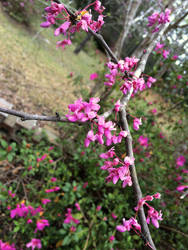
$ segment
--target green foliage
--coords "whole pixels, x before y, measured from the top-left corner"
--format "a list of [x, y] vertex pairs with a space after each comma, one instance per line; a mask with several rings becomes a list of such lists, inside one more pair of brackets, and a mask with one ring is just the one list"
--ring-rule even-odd
[[30, 25], [31, 16], [36, 13], [33, 6], [34, 5], [34, 1], [18, 0], [0, 0], [0, 2], [2, 2], [3, 9], [14, 19], [20, 23], [22, 23], [28, 26]]
[[[1, 222], [4, 229], [2, 233], [4, 241], [12, 242], [13, 237], [17, 247], [23, 246], [36, 236], [34, 232], [37, 220], [45, 218], [49, 221], [50, 226], [45, 228], [43, 232], [36, 233], [41, 238], [43, 247], [48, 247], [48, 249], [62, 249], [83, 249], [86, 244], [89, 249], [111, 249], [112, 247], [120, 249], [131, 249], [135, 247], [140, 250], [143, 246], [143, 243], [139, 236], [129, 232], [122, 233], [116, 232], [116, 226], [121, 223], [123, 217], [128, 218], [134, 215], [133, 209], [135, 205], [131, 188], [129, 187], [122, 189], [120, 183], [113, 185], [112, 183], [106, 184], [104, 180], [107, 175], [100, 170], [103, 161], [97, 156], [106, 149], [93, 144], [88, 148], [84, 148], [82, 142], [85, 136], [85, 129], [80, 127], [61, 125], [61, 129], [65, 132], [65, 136], [59, 147], [56, 147], [51, 150], [49, 143], [45, 140], [37, 144], [33, 143], [31, 135], [25, 134], [20, 135], [23, 139], [21, 144], [11, 143], [10, 145], [3, 139], [0, 140], [1, 148], [4, 158], [16, 166], [22, 166], [21, 171], [17, 172], [13, 178], [9, 176], [11, 185], [7, 185], [7, 179], [2, 179], [0, 184], [1, 194], [0, 198], [3, 215]], [[175, 159], [173, 155], [175, 145], [170, 145], [166, 139], [162, 139], [158, 136], [160, 129], [151, 125], [152, 116], [148, 115], [146, 120], [134, 139], [134, 147], [140, 149], [135, 153], [138, 173], [144, 195], [159, 192], [162, 194], [162, 200], [153, 202], [153, 207], [164, 212], [164, 221], [161, 223], [171, 228], [175, 228], [186, 233], [187, 228], [186, 221], [185, 205], [183, 201], [179, 200], [179, 195], [175, 190], [177, 184], [172, 180], [175, 173], [174, 163]], [[182, 235], [171, 231], [166, 231], [163, 227], [157, 230], [151, 224], [152, 234], [159, 249], [164, 249], [166, 243], [180, 249], [184, 249], [185, 239]], [[21, 202], [34, 207], [43, 206], [43, 212], [33, 217], [11, 219], [10, 216], [10, 208], [7, 210], [8, 205], [13, 210]], [[73, 217], [80, 220], [80, 224], [76, 225], [74, 224], [64, 224], [65, 215], [67, 212], [67, 208], [71, 208]], [[145, 149], [138, 145], [137, 138], [142, 134], [149, 136], [150, 144], [149, 148]], [[55, 186], [60, 187], [60, 191], [49, 193], [44, 191]], [[138, 113], [144, 115], [145, 105], [143, 101], [139, 106]], [[40, 202], [46, 197], [52, 201], [45, 205]], [[117, 151], [120, 156], [124, 153], [124, 148], [119, 147]], [[46, 153], [46, 158], [40, 162], [36, 160]], [[80, 206], [82, 211], [77, 211], [75, 207], [77, 201]], [[108, 238], [112, 235], [115, 235], [115, 240], [111, 243]], [[8, 194], [8, 190], [17, 195], [13, 198]], [[58, 178], [54, 184], [50, 181], [52, 177]], [[115, 221], [111, 215], [112, 212], [118, 216]], [[9, 153], [13, 153], [13, 159], [8, 159]], [[34, 221], [30, 224], [25, 223], [30, 218]], [[73, 225], [76, 227], [76, 232], [70, 230]], [[11, 151], [7, 152], [9, 146], [13, 147]], [[101, 211], [96, 211], [99, 205], [101, 206]], [[148, 151], [150, 153], [148, 158], [145, 157]], [[88, 185], [84, 188], [83, 185], [88, 181]], [[15, 240], [14, 234], [18, 235]], [[89, 241], [86, 240], [89, 234]], [[145, 161], [140, 161], [143, 157]], [[164, 140], [162, 144], [160, 140]]]

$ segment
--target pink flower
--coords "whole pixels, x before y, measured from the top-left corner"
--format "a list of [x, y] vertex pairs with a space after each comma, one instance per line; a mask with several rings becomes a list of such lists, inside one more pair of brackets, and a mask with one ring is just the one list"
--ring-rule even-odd
[[113, 213], [111, 213], [112, 218], [115, 219], [118, 217]]
[[157, 51], [165, 46], [165, 44], [160, 44], [160, 42], [159, 42], [156, 44], [155, 51]]
[[83, 188], [86, 188], [88, 186], [88, 182], [86, 182], [83, 184]]
[[28, 171], [32, 170], [32, 166], [29, 166], [28, 169]]
[[46, 21], [42, 23], [41, 22], [40, 27], [45, 28], [47, 28], [51, 26], [51, 23], [48, 21]]
[[148, 138], [141, 135], [138, 140], [141, 146], [146, 147], [148, 147], [149, 146], [148, 142]]
[[152, 84], [157, 81], [156, 80], [156, 79], [152, 77], [149, 77], [147, 80], [146, 84], [148, 88], [151, 88]]
[[61, 190], [60, 189], [60, 187], [56, 187], [58, 186], [55, 187], [51, 189], [46, 189], [45, 192], [48, 193], [49, 193], [57, 191]]
[[157, 109], [153, 109], [150, 111], [154, 114], [158, 113], [157, 112]]
[[32, 223], [32, 219], [28, 219], [27, 221], [27, 225], [28, 224]]
[[70, 232], [75, 232], [76, 231], [76, 227], [72, 226], [70, 228]]
[[139, 130], [139, 126], [142, 125], [141, 118], [135, 118], [133, 122], [133, 127], [135, 130]]
[[57, 178], [53, 177], [49, 180], [52, 182], [56, 182], [57, 180]]
[[168, 56], [170, 52], [171, 51], [165, 50], [164, 49], [162, 53], [164, 58], [166, 59]]
[[130, 219], [126, 221], [124, 217], [123, 221], [123, 225], [118, 225], [116, 228], [117, 230], [121, 232], [130, 231], [132, 228], [137, 230], [140, 231], [141, 231], [141, 227], [140, 224], [138, 224], [137, 220], [135, 218], [131, 217]]
[[102, 6], [100, 1], [98, 0], [95, 1], [94, 10], [101, 14], [104, 10], [105, 8], [106, 7]]
[[43, 231], [43, 229], [47, 226], [49, 226], [49, 224], [48, 220], [44, 219], [39, 220], [37, 222], [37, 226], [36, 224], [37, 228], [35, 230], [36, 233], [38, 231], [36, 230]]
[[178, 55], [174, 55], [172, 58], [172, 60], [177, 60], [178, 59]]
[[179, 167], [184, 165], [186, 160], [184, 156], [182, 155], [180, 155], [176, 160], [176, 166]]
[[72, 43], [70, 39], [66, 39], [62, 41], [59, 41], [55, 44], [57, 44], [57, 47], [62, 47], [60, 48], [64, 49], [66, 45], [71, 45]]
[[16, 195], [17, 194], [10, 192], [12, 191], [8, 190], [9, 197], [10, 195], [13, 199]]
[[188, 174], [188, 170], [186, 169], [182, 169], [182, 173]]
[[27, 243], [26, 247], [28, 248], [32, 247], [32, 250], [36, 249], [34, 248], [38, 248], [38, 249], [42, 248], [41, 242], [40, 239], [36, 239], [34, 238], [28, 243]]
[[3, 250], [16, 250], [16, 247], [15, 249], [14, 244], [10, 245], [8, 245], [10, 244], [6, 242], [4, 243], [1, 239], [0, 242], [0, 249]]
[[90, 80], [94, 80], [98, 78], [98, 74], [96, 73], [92, 73], [90, 76]]
[[31, 206], [25, 206], [25, 204], [23, 203], [21, 204], [17, 204], [16, 208], [11, 210], [10, 215], [11, 218], [14, 218], [15, 216], [22, 217], [26, 217], [29, 213], [33, 216], [41, 211], [43, 209], [40, 206], [37, 208], [36, 209]]
[[42, 199], [42, 204], [44, 204], [44, 205], [52, 201], [49, 199]]
[[178, 75], [177, 78], [178, 80], [182, 79], [182, 75]]
[[152, 223], [156, 228], [159, 228], [159, 225], [158, 220], [163, 220], [162, 218], [162, 214], [160, 210], [159, 212], [157, 211], [152, 207], [150, 207], [148, 211], [148, 215], [146, 219], [146, 220], [149, 225], [150, 221], [150, 218]]
[[112, 234], [109, 238], [109, 241], [112, 242], [115, 240], [115, 236], [113, 235]]
[[162, 139], [166, 138], [165, 137], [162, 133], [161, 131], [159, 134], [159, 137]]
[[96, 211], [100, 211], [101, 210], [101, 206], [99, 204], [96, 209]]
[[85, 138], [85, 143], [84, 143], [86, 148], [87, 147], [88, 147], [90, 143], [91, 142], [96, 140], [96, 134], [95, 136], [93, 130], [90, 130], [87, 135], [86, 140]]
[[80, 221], [74, 218], [71, 213], [72, 209], [68, 208], [67, 211], [67, 213], [65, 215], [66, 217], [64, 221], [64, 224], [68, 224], [72, 222], [76, 223], [74, 224], [79, 224], [80, 222]]
[[118, 100], [115, 104], [115, 109], [114, 107], [115, 112], [119, 112], [121, 104], [120, 106], [120, 100]]
[[55, 30], [54, 35], [55, 36], [59, 36], [61, 34], [66, 35], [66, 33], [69, 28], [71, 24], [72, 23], [67, 21], [64, 23], [59, 27]]
[[175, 189], [180, 192], [183, 191], [183, 190], [188, 188], [188, 185], [180, 185]]
[[54, 149], [54, 147], [52, 146], [48, 148], [48, 151], [50, 151]]
[[78, 211], [82, 210], [81, 209], [79, 203], [75, 203], [75, 206]]
[[100, 154], [100, 158], [106, 159], [111, 158], [115, 156], [114, 148], [111, 148], [110, 150], [105, 153]]

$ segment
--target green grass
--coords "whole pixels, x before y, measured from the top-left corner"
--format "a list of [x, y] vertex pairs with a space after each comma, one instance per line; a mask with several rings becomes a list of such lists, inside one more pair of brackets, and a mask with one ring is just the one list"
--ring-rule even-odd
[[[67, 47], [64, 51], [56, 48], [56, 42], [58, 39], [53, 36], [53, 29], [46, 29], [42, 30], [40, 27], [40, 17], [37, 17], [32, 24], [30, 29], [23, 26], [10, 19], [0, 8], [0, 34], [1, 38], [0, 43], [1, 65], [0, 72], [2, 74], [2, 78], [0, 78], [1, 87], [4, 92], [8, 89], [21, 98], [34, 105], [34, 109], [43, 106], [51, 109], [60, 111], [66, 109], [67, 105], [75, 100], [79, 94], [81, 88], [89, 89], [92, 83], [89, 79], [89, 75], [102, 67], [99, 57], [94, 57], [82, 51], [79, 55], [75, 55], [73, 52], [75, 45]], [[73, 83], [73, 79], [66, 77], [70, 75], [70, 71], [74, 73], [74, 77], [82, 76], [83, 80], [75, 85]]]

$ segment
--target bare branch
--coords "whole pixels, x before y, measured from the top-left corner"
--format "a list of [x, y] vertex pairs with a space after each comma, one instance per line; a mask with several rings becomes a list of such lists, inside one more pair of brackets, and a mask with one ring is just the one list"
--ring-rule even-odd
[[11, 109], [1, 108], [0, 106], [0, 112], [1, 112], [12, 115], [18, 117], [20, 117], [22, 121], [31, 120], [49, 121], [56, 122], [63, 122], [72, 123], [83, 124], [83, 122], [72, 122], [68, 120], [65, 116], [60, 117], [58, 113], [56, 113], [56, 116], [47, 116], [35, 114], [30, 114], [23, 112]]

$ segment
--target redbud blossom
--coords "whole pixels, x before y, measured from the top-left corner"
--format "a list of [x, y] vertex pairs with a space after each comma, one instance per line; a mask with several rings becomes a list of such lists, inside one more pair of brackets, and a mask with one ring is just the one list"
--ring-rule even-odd
[[135, 118], [133, 122], [133, 127], [135, 130], [139, 130], [139, 126], [142, 125], [141, 118]]
[[0, 242], [0, 249], [5, 250], [16, 250], [16, 247], [15, 249], [14, 244], [10, 245], [8, 245], [10, 244], [6, 242], [4, 243], [1, 239]]
[[185, 164], [186, 160], [184, 156], [182, 155], [180, 155], [176, 160], [176, 166], [179, 167], [183, 166]]
[[96, 73], [92, 73], [90, 76], [90, 80], [94, 80], [98, 78], [98, 74]]
[[36, 239], [34, 238], [28, 243], [27, 243], [26, 247], [28, 248], [32, 247], [32, 250], [34, 250], [36, 248], [40, 249], [41, 247], [42, 249], [42, 245], [40, 239]]
[[36, 226], [35, 232], [37, 232], [39, 229], [39, 231], [43, 231], [43, 229], [47, 226], [49, 226], [49, 224], [48, 220], [44, 219], [40, 219], [42, 220], [38, 220]]
[[79, 203], [75, 203], [75, 206], [78, 211], [82, 210], [81, 209]]
[[123, 225], [118, 225], [116, 228], [117, 230], [121, 232], [130, 231], [132, 229], [136, 230], [141, 231], [141, 227], [140, 224], [138, 224], [137, 220], [135, 218], [131, 217], [129, 220], [125, 220], [125, 217], [123, 220]]
[[113, 213], [111, 213], [111, 215], [113, 219], [117, 219], [117, 216]]
[[165, 50], [162, 51], [163, 58], [165, 58], [165, 60], [168, 56], [170, 52], [171, 51]]
[[99, 205], [98, 205], [96, 209], [96, 211], [100, 211], [102, 207]]
[[146, 147], [148, 147], [149, 146], [148, 142], [148, 138], [143, 136], [144, 135], [141, 135], [138, 140], [141, 146]]
[[177, 78], [178, 80], [182, 79], [182, 75], [178, 75]]
[[48, 203], [52, 201], [49, 199], [42, 199], [42, 204], [46, 205]]
[[79, 224], [80, 222], [80, 221], [74, 218], [71, 213], [72, 209], [68, 208], [67, 211], [67, 213], [65, 215], [66, 217], [64, 221], [64, 224], [68, 224], [72, 222], [76, 224]]
[[113, 235], [112, 234], [109, 238], [109, 241], [112, 242], [115, 240], [115, 236]]

